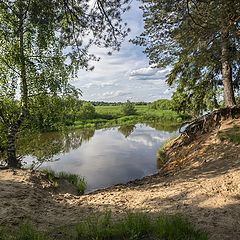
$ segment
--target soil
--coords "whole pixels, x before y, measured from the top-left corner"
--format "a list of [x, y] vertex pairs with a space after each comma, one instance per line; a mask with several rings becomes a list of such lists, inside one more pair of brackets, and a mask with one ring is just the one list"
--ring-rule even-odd
[[[240, 126], [240, 119], [222, 121], [220, 128], [198, 136], [191, 143], [176, 148], [167, 150], [169, 160], [160, 173], [130, 182], [124, 185], [118, 185], [81, 196], [74, 195], [74, 190], [69, 193], [54, 190], [44, 175], [24, 170], [0, 170], [0, 225], [16, 225], [26, 220], [33, 222], [37, 227], [44, 230], [77, 223], [93, 213], [111, 210], [114, 216], [119, 217], [130, 211], [142, 211], [150, 213], [154, 216], [158, 214], [174, 214], [178, 213], [186, 216], [200, 228], [208, 232], [210, 240], [236, 240], [240, 239], [240, 145], [225, 141], [221, 142], [217, 136], [218, 132], [236, 125]], [[62, 189], [66, 190], [67, 186], [64, 183]]]

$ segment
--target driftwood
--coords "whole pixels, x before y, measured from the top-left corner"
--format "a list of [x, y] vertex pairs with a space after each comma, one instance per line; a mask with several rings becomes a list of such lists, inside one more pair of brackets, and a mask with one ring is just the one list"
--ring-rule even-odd
[[[211, 131], [221, 126], [221, 122], [224, 120], [229, 119], [240, 118], [240, 106], [234, 106], [236, 107], [228, 108], [223, 108], [204, 115], [192, 121], [183, 123], [180, 127], [179, 132], [180, 132], [180, 136], [171, 144], [171, 148], [173, 148], [189, 144], [191, 142], [200, 134], [203, 134]], [[182, 130], [185, 125], [187, 127], [183, 130]]]

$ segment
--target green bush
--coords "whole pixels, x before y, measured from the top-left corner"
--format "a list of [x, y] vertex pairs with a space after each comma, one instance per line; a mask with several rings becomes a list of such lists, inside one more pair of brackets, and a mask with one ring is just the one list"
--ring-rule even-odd
[[134, 104], [128, 100], [122, 107], [121, 111], [123, 115], [127, 116], [134, 115], [136, 114], [136, 110]]
[[96, 113], [95, 108], [90, 102], [84, 102], [80, 109], [80, 118], [83, 119], [92, 119], [96, 117]]
[[160, 99], [156, 101], [155, 101], [150, 104], [149, 103], [149, 107], [152, 109], [159, 110], [171, 110], [172, 108], [172, 101], [167, 99]]

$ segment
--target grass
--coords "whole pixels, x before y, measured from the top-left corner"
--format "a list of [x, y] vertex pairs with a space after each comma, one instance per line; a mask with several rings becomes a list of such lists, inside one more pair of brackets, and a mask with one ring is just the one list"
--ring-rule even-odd
[[160, 122], [164, 122], [168, 124], [176, 124], [181, 122], [189, 116], [179, 114], [174, 111], [170, 110], [159, 110], [153, 109], [146, 105], [139, 105], [135, 106], [136, 114], [131, 116], [124, 116], [121, 111], [122, 105], [116, 106], [95, 106], [96, 112], [96, 118], [94, 119], [81, 120], [75, 121], [74, 128], [102, 128], [122, 125], [127, 124], [145, 123], [150, 122], [156, 121]]
[[158, 162], [159, 166], [162, 165], [167, 162], [168, 158], [166, 154], [166, 150], [170, 145], [172, 142], [176, 137], [176, 135], [173, 136], [162, 144], [160, 148], [158, 149], [157, 154]]
[[6, 227], [2, 228], [0, 226], [0, 240], [49, 240], [49, 239], [45, 234], [45, 233], [39, 231], [35, 228], [29, 223], [22, 223], [24, 224], [20, 224], [20, 226], [16, 229]]
[[[87, 240], [154, 240], [207, 240], [208, 238], [206, 233], [197, 229], [194, 225], [184, 218], [180, 216], [159, 216], [153, 220], [149, 215], [142, 213], [130, 213], [122, 219], [117, 221], [113, 219], [111, 213], [108, 212], [104, 214], [92, 216], [85, 221], [74, 226], [62, 228], [63, 238], [54, 234], [54, 230], [48, 234], [40, 232], [29, 223], [23, 224], [17, 229], [13, 230], [7, 234], [0, 229], [0, 240], [54, 240], [58, 239]], [[55, 232], [59, 230], [55, 229]], [[56, 237], [50, 237], [52, 236], [58, 236]]]
[[207, 234], [197, 229], [187, 220], [179, 216], [161, 216], [154, 220], [149, 217], [149, 215], [141, 213], [131, 213], [125, 218], [116, 222], [111, 218], [111, 214], [108, 213], [99, 217], [93, 217], [82, 223], [77, 226], [76, 229], [77, 234], [76, 237], [77, 240], [84, 240], [82, 239], [91, 240], [109, 240], [114, 239], [123, 240], [127, 239], [132, 240], [137, 239], [172, 240], [207, 240]]
[[175, 240], [204, 240], [208, 239], [207, 234], [197, 229], [186, 219], [180, 216], [176, 215], [174, 216], [162, 216], [157, 219], [155, 226], [155, 231], [158, 238], [158, 239]]
[[66, 180], [72, 184], [77, 188], [79, 194], [84, 194], [85, 190], [86, 190], [87, 184], [84, 178], [76, 174], [69, 173], [63, 172], [61, 172], [57, 174], [57, 177], [61, 179], [65, 179]]
[[84, 178], [76, 174], [74, 174], [66, 172], [61, 172], [57, 173], [54, 171], [50, 169], [43, 169], [42, 172], [46, 175], [47, 179], [51, 182], [54, 187], [58, 187], [59, 186], [58, 181], [61, 179], [67, 180], [68, 182], [72, 184], [76, 187], [79, 194], [84, 194], [85, 190], [86, 190], [87, 184]]
[[237, 144], [240, 144], [240, 127], [238, 126], [234, 126], [233, 128], [227, 129], [223, 131], [219, 132], [218, 136], [220, 139], [222, 141], [226, 140]]

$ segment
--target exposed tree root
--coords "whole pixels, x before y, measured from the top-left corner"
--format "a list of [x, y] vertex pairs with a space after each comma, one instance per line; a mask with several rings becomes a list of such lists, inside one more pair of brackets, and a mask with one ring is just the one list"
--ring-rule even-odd
[[[236, 107], [228, 108], [223, 108], [212, 112], [202, 116], [190, 122], [186, 122], [181, 126], [179, 132], [180, 130], [181, 135], [176, 139], [171, 144], [170, 148], [174, 148], [179, 147], [185, 145], [187, 145], [195, 139], [198, 135], [210, 132], [215, 129], [220, 127], [221, 126], [221, 122], [227, 119], [231, 119], [240, 118], [240, 106], [234, 106]], [[186, 127], [182, 132], [182, 127], [186, 126]]]

